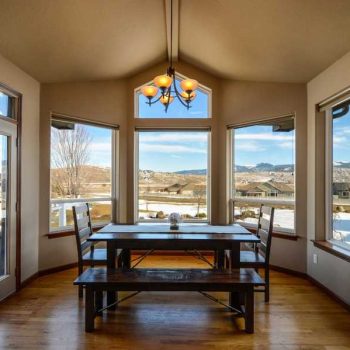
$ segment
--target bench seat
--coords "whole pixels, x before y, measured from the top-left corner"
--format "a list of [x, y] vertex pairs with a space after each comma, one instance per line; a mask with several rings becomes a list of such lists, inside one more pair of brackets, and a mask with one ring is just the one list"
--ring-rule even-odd
[[264, 285], [264, 282], [258, 274], [252, 269], [229, 269], [225, 270], [207, 269], [125, 269], [89, 268], [82, 273], [74, 282], [75, 285], [82, 285], [86, 287], [85, 318], [85, 330], [88, 332], [94, 330], [94, 319], [96, 315], [95, 301], [96, 293], [103, 291], [191, 291], [239, 292], [244, 296], [245, 308], [246, 331], [253, 334], [254, 328], [254, 286], [259, 286]]

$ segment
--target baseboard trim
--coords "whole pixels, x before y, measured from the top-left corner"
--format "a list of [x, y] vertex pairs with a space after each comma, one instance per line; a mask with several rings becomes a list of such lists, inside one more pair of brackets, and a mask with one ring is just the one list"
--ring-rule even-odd
[[74, 268], [78, 266], [78, 264], [79, 263], [75, 262], [73, 263], [72, 263], [55, 267], [43, 270], [40, 270], [38, 273], [38, 277], [44, 276], [50, 274], [60, 272], [69, 269]]
[[39, 273], [37, 272], [35, 273], [23, 281], [21, 282], [20, 289], [21, 289], [27, 286], [39, 277]]
[[270, 263], [270, 269], [275, 271], [284, 273], [298, 277], [303, 278], [308, 278], [308, 276], [306, 273], [290, 269], [282, 267], [275, 265], [271, 265]]
[[350, 304], [349, 304], [344, 300], [337, 295], [332, 291], [321, 283], [309, 275], [307, 275], [307, 278], [310, 282], [323, 291], [329, 296], [344, 307], [346, 310], [350, 312]]

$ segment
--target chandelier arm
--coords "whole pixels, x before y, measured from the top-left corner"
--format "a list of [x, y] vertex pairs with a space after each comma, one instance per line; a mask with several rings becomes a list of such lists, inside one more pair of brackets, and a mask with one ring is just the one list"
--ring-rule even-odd
[[175, 74], [174, 75], [173, 83], [174, 87], [174, 91], [177, 98], [181, 103], [184, 106], [188, 109], [192, 107], [188, 104], [190, 103], [185, 103], [180, 96], [181, 96], [181, 95], [177, 89], [176, 85], [176, 81]]
[[158, 102], [162, 96], [162, 93], [157, 99], [153, 101], [149, 100], [145, 102], [146, 104], [151, 105], [152, 105]]

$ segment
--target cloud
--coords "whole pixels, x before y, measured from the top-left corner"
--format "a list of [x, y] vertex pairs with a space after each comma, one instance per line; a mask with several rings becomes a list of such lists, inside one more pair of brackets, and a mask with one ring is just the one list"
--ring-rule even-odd
[[153, 144], [144, 143], [142, 142], [139, 146], [140, 151], [144, 152], [165, 153], [171, 154], [173, 153], [177, 154], [182, 153], [197, 153], [206, 154], [207, 150], [202, 148], [185, 146], [181, 145], [173, 145], [157, 143], [157, 144], [153, 143]]
[[282, 148], [283, 149], [293, 149], [294, 145], [292, 141], [287, 142], [289, 141], [285, 142], [282, 142], [278, 143], [278, 147]]
[[92, 142], [89, 146], [90, 151], [93, 152], [111, 152], [112, 148], [111, 142], [107, 143], [108, 142]]
[[265, 149], [261, 144], [254, 142], [240, 142], [235, 145], [235, 150], [249, 152], [261, 152], [266, 151], [266, 147]]
[[348, 142], [348, 138], [344, 136], [334, 135], [333, 137], [333, 141], [334, 145], [340, 146], [341, 145]]
[[273, 141], [293, 141], [295, 136], [291, 135], [280, 134], [268, 133], [251, 133], [249, 134], [239, 134], [235, 135], [235, 139], [238, 140], [248, 140], [255, 141], [253, 140]]
[[201, 142], [207, 142], [208, 138], [208, 134], [205, 132], [197, 132], [193, 133], [189, 132], [167, 132], [151, 133], [153, 132], [148, 133], [144, 132], [145, 133], [140, 134], [139, 138], [142, 143], [149, 142], [160, 142], [164, 141], [169, 142], [192, 142], [196, 141]]

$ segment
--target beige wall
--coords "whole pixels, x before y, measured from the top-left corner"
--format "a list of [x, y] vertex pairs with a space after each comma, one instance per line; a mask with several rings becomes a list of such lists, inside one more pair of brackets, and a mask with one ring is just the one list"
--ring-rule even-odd
[[48, 239], [46, 235], [49, 231], [49, 181], [50, 173], [49, 169], [50, 131], [50, 116], [52, 112], [61, 113], [82, 118], [120, 125], [119, 140], [120, 151], [119, 162], [120, 172], [119, 176], [120, 208], [120, 217], [122, 221], [126, 219], [126, 181], [127, 177], [126, 150], [127, 100], [126, 96], [127, 86], [124, 80], [117, 81], [107, 81], [76, 83], [42, 84], [41, 100], [40, 139], [40, 226], [39, 249], [39, 270], [47, 269], [53, 267], [67, 264], [77, 261], [75, 237], [64, 237], [56, 239]]
[[[147, 120], [134, 118], [134, 89], [166, 70], [166, 63], [157, 65], [124, 81], [107, 81], [84, 83], [46, 84], [42, 85], [41, 108], [41, 155], [40, 232], [40, 243], [39, 268], [44, 269], [73, 262], [76, 258], [74, 238], [68, 237], [49, 240], [46, 236], [48, 231], [49, 195], [49, 116], [52, 111], [65, 114], [120, 124], [121, 151], [120, 182], [122, 191], [120, 201], [122, 211], [121, 221], [133, 222], [134, 216], [133, 176], [134, 172], [134, 127], [177, 127], [185, 125], [189, 127], [198, 127], [207, 126], [211, 127], [212, 149], [211, 205], [212, 209], [211, 218], [212, 223], [226, 224], [226, 207], [227, 200], [226, 191], [226, 124], [252, 121], [266, 117], [279, 116], [295, 112], [297, 120], [297, 212], [297, 234], [302, 237], [297, 241], [274, 239], [273, 246], [272, 262], [281, 266], [305, 272], [306, 244], [305, 240], [306, 230], [305, 206], [306, 200], [306, 158], [304, 154], [306, 147], [306, 86], [301, 84], [260, 83], [237, 82], [222, 80], [190, 65], [179, 62], [176, 66], [178, 72], [195, 79], [212, 89], [212, 118], [199, 120], [167, 120], [163, 119]], [[56, 250], [65, 254], [55, 254]]]
[[[335, 63], [308, 83], [307, 87], [308, 101], [308, 204], [307, 208], [308, 222], [307, 236], [308, 240], [307, 250], [308, 266], [307, 273], [331, 290], [350, 305], [350, 283], [349, 279], [350, 273], [350, 264], [343, 260], [319, 249], [315, 247], [311, 241], [317, 235], [315, 222], [324, 218], [317, 213], [315, 200], [316, 196], [315, 190], [316, 172], [316, 134], [315, 108], [318, 103], [338, 92], [350, 86], [350, 52]], [[313, 254], [317, 254], [318, 258], [318, 264], [313, 264]]]
[[306, 203], [307, 175], [306, 171], [307, 163], [306, 151], [307, 141], [306, 88], [305, 84], [268, 83], [243, 82], [224, 80], [220, 83], [222, 96], [220, 101], [221, 111], [219, 125], [219, 144], [218, 148], [220, 176], [219, 186], [219, 202], [220, 222], [224, 222], [227, 213], [226, 160], [226, 149], [227, 143], [225, 138], [226, 126], [232, 124], [239, 124], [291, 114], [295, 114], [296, 122], [296, 233], [300, 238], [296, 241], [289, 241], [275, 237], [272, 242], [271, 259], [272, 264], [298, 271], [306, 272]]
[[40, 84], [35, 80], [1, 56], [0, 57], [0, 81], [19, 92], [23, 95], [22, 114], [22, 172], [21, 176], [22, 192], [22, 233], [21, 240], [22, 244], [21, 259], [21, 277], [22, 281], [35, 274], [38, 270], [38, 234], [39, 230], [38, 223], [39, 201], [39, 116]]

